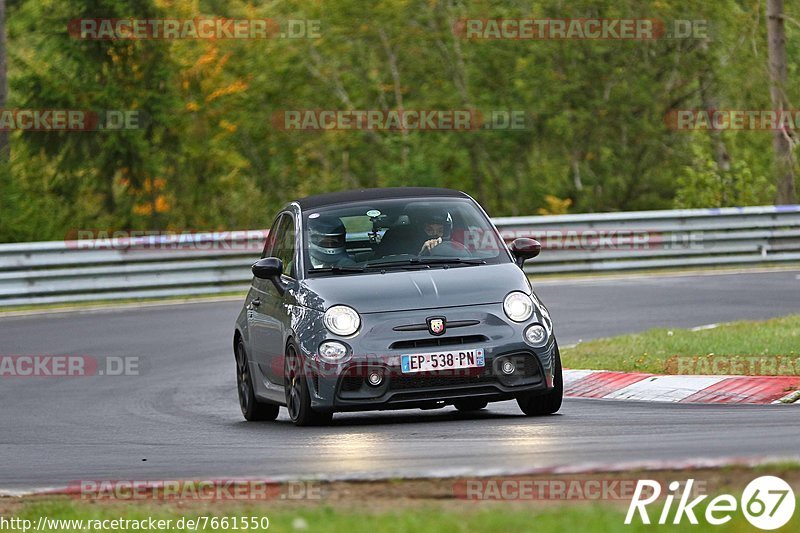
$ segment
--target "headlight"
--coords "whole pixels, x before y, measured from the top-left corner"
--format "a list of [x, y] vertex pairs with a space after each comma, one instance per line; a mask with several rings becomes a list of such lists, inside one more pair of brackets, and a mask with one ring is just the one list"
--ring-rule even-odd
[[547, 343], [548, 337], [545, 327], [540, 324], [533, 324], [525, 330], [524, 335], [526, 341], [534, 347], [542, 347]]
[[336, 335], [345, 336], [349, 336], [355, 334], [358, 330], [360, 326], [360, 317], [355, 310], [347, 306], [341, 305], [330, 307], [324, 314], [323, 321], [327, 329]]
[[532, 316], [533, 310], [533, 302], [529, 296], [521, 292], [513, 292], [507, 295], [503, 303], [503, 307], [506, 314], [512, 321], [519, 322], [523, 322], [527, 320]]
[[322, 361], [329, 363], [339, 363], [347, 356], [347, 348], [342, 343], [335, 341], [325, 341], [319, 345], [319, 356]]

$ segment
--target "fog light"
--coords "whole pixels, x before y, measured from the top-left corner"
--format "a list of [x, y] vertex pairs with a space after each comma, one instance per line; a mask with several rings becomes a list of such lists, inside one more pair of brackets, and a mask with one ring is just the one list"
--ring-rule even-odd
[[534, 324], [526, 329], [524, 335], [526, 342], [535, 347], [541, 347], [545, 345], [548, 339], [546, 329], [541, 324]]
[[515, 365], [511, 362], [511, 361], [507, 360], [502, 363], [501, 369], [503, 373], [508, 375], [513, 374], [516, 369]]
[[347, 354], [347, 350], [346, 346], [339, 342], [333, 341], [327, 341], [320, 344], [319, 349], [319, 356], [321, 360], [330, 363], [338, 363], [343, 361]]
[[369, 384], [373, 386], [379, 386], [383, 380], [383, 374], [377, 371], [373, 371], [369, 373], [367, 380]]

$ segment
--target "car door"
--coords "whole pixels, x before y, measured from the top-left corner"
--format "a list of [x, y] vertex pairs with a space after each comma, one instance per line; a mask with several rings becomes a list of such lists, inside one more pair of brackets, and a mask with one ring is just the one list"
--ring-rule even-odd
[[[294, 301], [294, 289], [290, 288], [281, 294], [270, 281], [265, 289], [262, 307], [264, 313], [269, 315], [271, 321], [269, 330], [265, 332], [267, 336], [264, 346], [267, 367], [263, 373], [269, 380], [276, 384], [283, 384], [283, 359], [286, 339], [291, 326], [290, 321], [290, 308]], [[293, 288], [296, 283], [296, 254], [296, 237], [294, 215], [288, 211], [282, 216], [272, 251], [273, 256], [281, 259], [284, 266], [282, 281], [285, 286]]]
[[[254, 277], [247, 305], [250, 336], [250, 350], [253, 360], [258, 366], [260, 373], [273, 383], [278, 383], [275, 376], [281, 372], [270, 367], [275, 353], [282, 351], [281, 328], [280, 317], [275, 314], [278, 308], [277, 300], [281, 297], [271, 281]], [[287, 215], [282, 212], [276, 219], [269, 233], [268, 239], [261, 257], [278, 257], [281, 228]]]

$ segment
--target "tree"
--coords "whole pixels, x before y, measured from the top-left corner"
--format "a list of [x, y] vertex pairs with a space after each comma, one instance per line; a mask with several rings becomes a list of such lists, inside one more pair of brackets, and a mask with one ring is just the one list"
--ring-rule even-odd
[[[6, 106], [7, 92], [6, 60], [5, 45], [5, 0], [0, 0], [0, 110]], [[9, 146], [9, 132], [0, 130], [0, 161], [8, 158]]]
[[[13, 160], [0, 167], [0, 240], [60, 239], [72, 229], [220, 229], [264, 227], [270, 214], [291, 198], [347, 188], [408, 185], [453, 187], [475, 195], [494, 216], [570, 211], [575, 212], [766, 204], [777, 198], [772, 132], [676, 131], [664, 116], [683, 109], [771, 109], [765, 0], [572, 0], [471, 0], [364, 0], [255, 2], [247, 0], [0, 0], [7, 9], [8, 108], [30, 109], [138, 110], [143, 114], [137, 129], [84, 132], [54, 131], [13, 131]], [[319, 21], [320, 34], [307, 38], [234, 39], [90, 40], [74, 38], [65, 25], [75, 18], [131, 18], [160, 19], [226, 18]], [[708, 22], [708, 32], [676, 33], [651, 40], [599, 39], [470, 39], [455, 30], [454, 21], [477, 19], [647, 19]], [[493, 112], [524, 114], [523, 127], [484, 128], [473, 131], [403, 131], [352, 129], [286, 130], [273, 121], [287, 110], [474, 110], [490, 121]], [[782, 83], [775, 84], [785, 110], [800, 93], [787, 79], [800, 70], [800, 41], [787, 27]], [[786, 2], [785, 12], [771, 22], [800, 20], [799, 2]], [[789, 186], [793, 178], [791, 166], [780, 175]], [[780, 145], [791, 156], [786, 135]]]
[[[787, 66], [786, 43], [784, 23], [784, 0], [767, 0], [768, 55], [769, 59], [770, 91], [773, 110], [779, 114], [783, 111], [788, 109], [786, 92], [787, 78]], [[793, 149], [794, 143], [791, 130], [786, 127], [778, 127], [774, 133], [773, 140], [777, 183], [776, 204], [792, 204], [796, 201]]]

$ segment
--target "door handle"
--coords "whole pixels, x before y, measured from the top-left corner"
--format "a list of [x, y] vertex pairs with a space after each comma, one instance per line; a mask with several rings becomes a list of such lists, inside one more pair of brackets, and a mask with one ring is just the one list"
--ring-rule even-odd
[[261, 301], [259, 298], [255, 298], [257, 299], [252, 300], [251, 305], [256, 308], [260, 306], [261, 305]]

